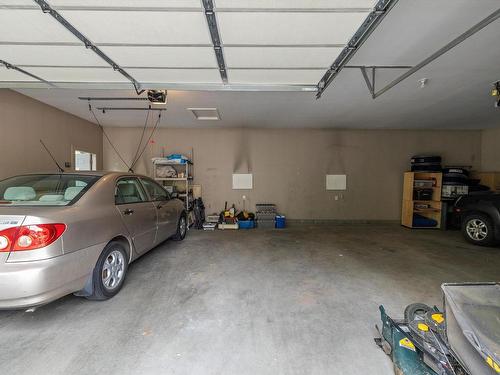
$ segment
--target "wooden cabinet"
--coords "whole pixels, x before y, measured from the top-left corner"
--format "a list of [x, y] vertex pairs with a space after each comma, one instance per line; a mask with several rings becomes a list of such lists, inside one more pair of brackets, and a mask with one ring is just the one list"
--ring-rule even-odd
[[[414, 214], [418, 214], [427, 218], [432, 219], [437, 221], [437, 226], [427, 228], [440, 228], [441, 224], [441, 218], [442, 204], [441, 199], [442, 177], [442, 173], [432, 172], [406, 172], [404, 175], [402, 211], [401, 225], [411, 228], [415, 228], [414, 223]], [[431, 193], [427, 197], [427, 192]]]
[[480, 184], [487, 186], [493, 191], [500, 191], [500, 172], [473, 172], [471, 177], [474, 179], [478, 179], [480, 180]]

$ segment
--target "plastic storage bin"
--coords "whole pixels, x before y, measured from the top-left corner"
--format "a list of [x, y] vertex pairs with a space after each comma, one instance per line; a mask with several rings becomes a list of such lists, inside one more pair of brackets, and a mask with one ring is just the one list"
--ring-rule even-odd
[[278, 228], [285, 228], [286, 226], [286, 220], [285, 216], [283, 216], [279, 215], [275, 217], [275, 227]]
[[252, 229], [255, 227], [255, 223], [254, 220], [245, 220], [243, 221], [238, 221], [239, 229]]

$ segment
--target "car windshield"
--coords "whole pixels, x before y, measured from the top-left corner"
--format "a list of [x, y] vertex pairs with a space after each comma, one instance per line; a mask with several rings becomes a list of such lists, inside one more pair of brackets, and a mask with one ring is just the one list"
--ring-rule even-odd
[[0, 205], [11, 206], [64, 206], [76, 202], [99, 178], [100, 176], [60, 174], [44, 174], [42, 175], [31, 175], [17, 176], [0, 181]]

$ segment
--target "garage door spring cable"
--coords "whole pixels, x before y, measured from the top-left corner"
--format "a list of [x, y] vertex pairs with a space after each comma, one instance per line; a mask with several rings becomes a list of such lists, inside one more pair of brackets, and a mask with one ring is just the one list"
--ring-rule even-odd
[[99, 121], [93, 110], [89, 99], [88, 103], [89, 107], [89, 110], [92, 114], [96, 122], [100, 128], [103, 134], [117, 155], [126, 167], [128, 168], [129, 172], [133, 172], [132, 167], [127, 164], [124, 159], [118, 151], [114, 144], [111, 141], [109, 137], [105, 131], [104, 128]]
[[135, 160], [131, 167], [131, 169], [133, 169], [140, 158], [141, 158], [145, 151], [147, 146], [150, 142], [155, 132], [159, 126], [160, 124], [161, 119], [161, 115], [162, 111], [159, 111], [158, 119], [157, 120], [146, 143], [144, 145], [141, 152]]

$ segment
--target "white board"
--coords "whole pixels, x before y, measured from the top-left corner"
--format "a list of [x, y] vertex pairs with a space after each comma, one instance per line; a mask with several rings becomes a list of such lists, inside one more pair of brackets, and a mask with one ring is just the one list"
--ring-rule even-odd
[[326, 175], [326, 190], [346, 190], [347, 186], [347, 176], [345, 175]]
[[253, 189], [253, 174], [233, 174], [232, 177], [232, 188], [235, 190], [242, 190], [240, 189], [246, 190]]

